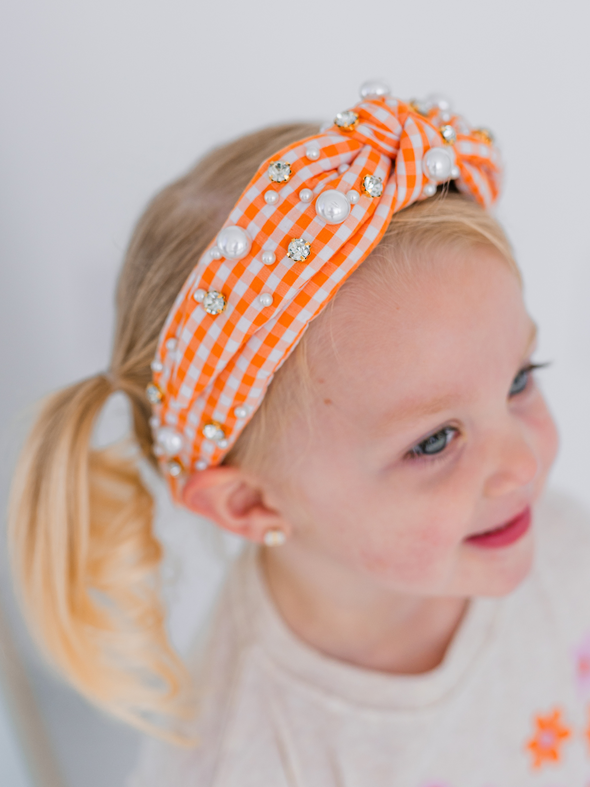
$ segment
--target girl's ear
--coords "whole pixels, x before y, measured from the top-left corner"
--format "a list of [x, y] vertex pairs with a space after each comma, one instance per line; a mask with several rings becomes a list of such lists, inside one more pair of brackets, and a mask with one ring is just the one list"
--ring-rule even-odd
[[211, 520], [224, 529], [258, 543], [264, 543], [264, 534], [273, 529], [282, 531], [287, 537], [290, 533], [290, 527], [278, 511], [266, 502], [264, 492], [256, 480], [244, 473], [240, 468], [227, 466], [218, 466], [194, 473], [186, 480], [182, 493], [182, 502], [186, 508]]

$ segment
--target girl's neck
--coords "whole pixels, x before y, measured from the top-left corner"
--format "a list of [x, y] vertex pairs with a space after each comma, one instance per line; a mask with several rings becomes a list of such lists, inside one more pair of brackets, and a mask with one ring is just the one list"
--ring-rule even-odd
[[298, 549], [290, 544], [284, 549], [263, 549], [262, 564], [269, 591], [284, 621], [299, 638], [323, 654], [362, 668], [397, 674], [419, 674], [430, 671], [439, 665], [467, 609], [468, 599], [448, 597], [426, 597], [403, 595], [382, 588], [358, 575], [307, 554], [303, 562]]

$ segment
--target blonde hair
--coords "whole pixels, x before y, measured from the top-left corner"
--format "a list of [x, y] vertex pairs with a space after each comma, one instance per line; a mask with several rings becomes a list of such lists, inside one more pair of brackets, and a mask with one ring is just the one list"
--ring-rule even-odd
[[[263, 160], [288, 144], [317, 132], [316, 125], [292, 124], [264, 129], [212, 151], [187, 174], [155, 196], [140, 219], [131, 240], [117, 288], [117, 321], [110, 373], [88, 378], [50, 396], [44, 403], [24, 447], [15, 473], [10, 506], [10, 538], [14, 572], [27, 617], [42, 647], [66, 678], [90, 699], [138, 727], [181, 741], [183, 736], [173, 733], [174, 720], [183, 716], [189, 691], [186, 669], [168, 641], [159, 589], [159, 569], [163, 551], [153, 531], [153, 500], [139, 473], [139, 459], [147, 460], [156, 469], [145, 390], [161, 327], [181, 286]], [[515, 268], [509, 245], [498, 223], [474, 202], [455, 194], [443, 194], [396, 214], [378, 251], [393, 250], [395, 260], [410, 260], [417, 251], [444, 245], [491, 245]], [[296, 382], [313, 325], [276, 376], [262, 404], [226, 459], [227, 463], [261, 468], [268, 453], [268, 437], [284, 420], [284, 397], [301, 395]], [[128, 445], [99, 450], [92, 447], [92, 436], [98, 414], [113, 391], [122, 390], [130, 400], [135, 440]]]

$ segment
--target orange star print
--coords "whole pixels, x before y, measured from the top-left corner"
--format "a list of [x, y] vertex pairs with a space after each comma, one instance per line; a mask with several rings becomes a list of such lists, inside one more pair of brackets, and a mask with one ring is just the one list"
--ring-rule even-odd
[[552, 713], [546, 716], [537, 716], [535, 720], [536, 728], [533, 736], [526, 746], [533, 756], [533, 768], [539, 768], [546, 762], [559, 762], [562, 744], [571, 736], [571, 731], [562, 722], [560, 718], [562, 712], [556, 708]]

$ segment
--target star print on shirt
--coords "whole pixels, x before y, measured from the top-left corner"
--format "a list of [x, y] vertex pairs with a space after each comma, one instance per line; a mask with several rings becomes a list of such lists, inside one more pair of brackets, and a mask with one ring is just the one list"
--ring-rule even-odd
[[560, 761], [562, 754], [562, 747], [566, 740], [571, 737], [571, 731], [561, 720], [561, 710], [556, 707], [553, 712], [545, 716], [540, 715], [536, 716], [535, 721], [536, 728], [532, 738], [526, 743], [526, 748], [531, 754], [533, 759], [532, 764], [533, 769], [537, 769], [548, 763], [556, 763]]

